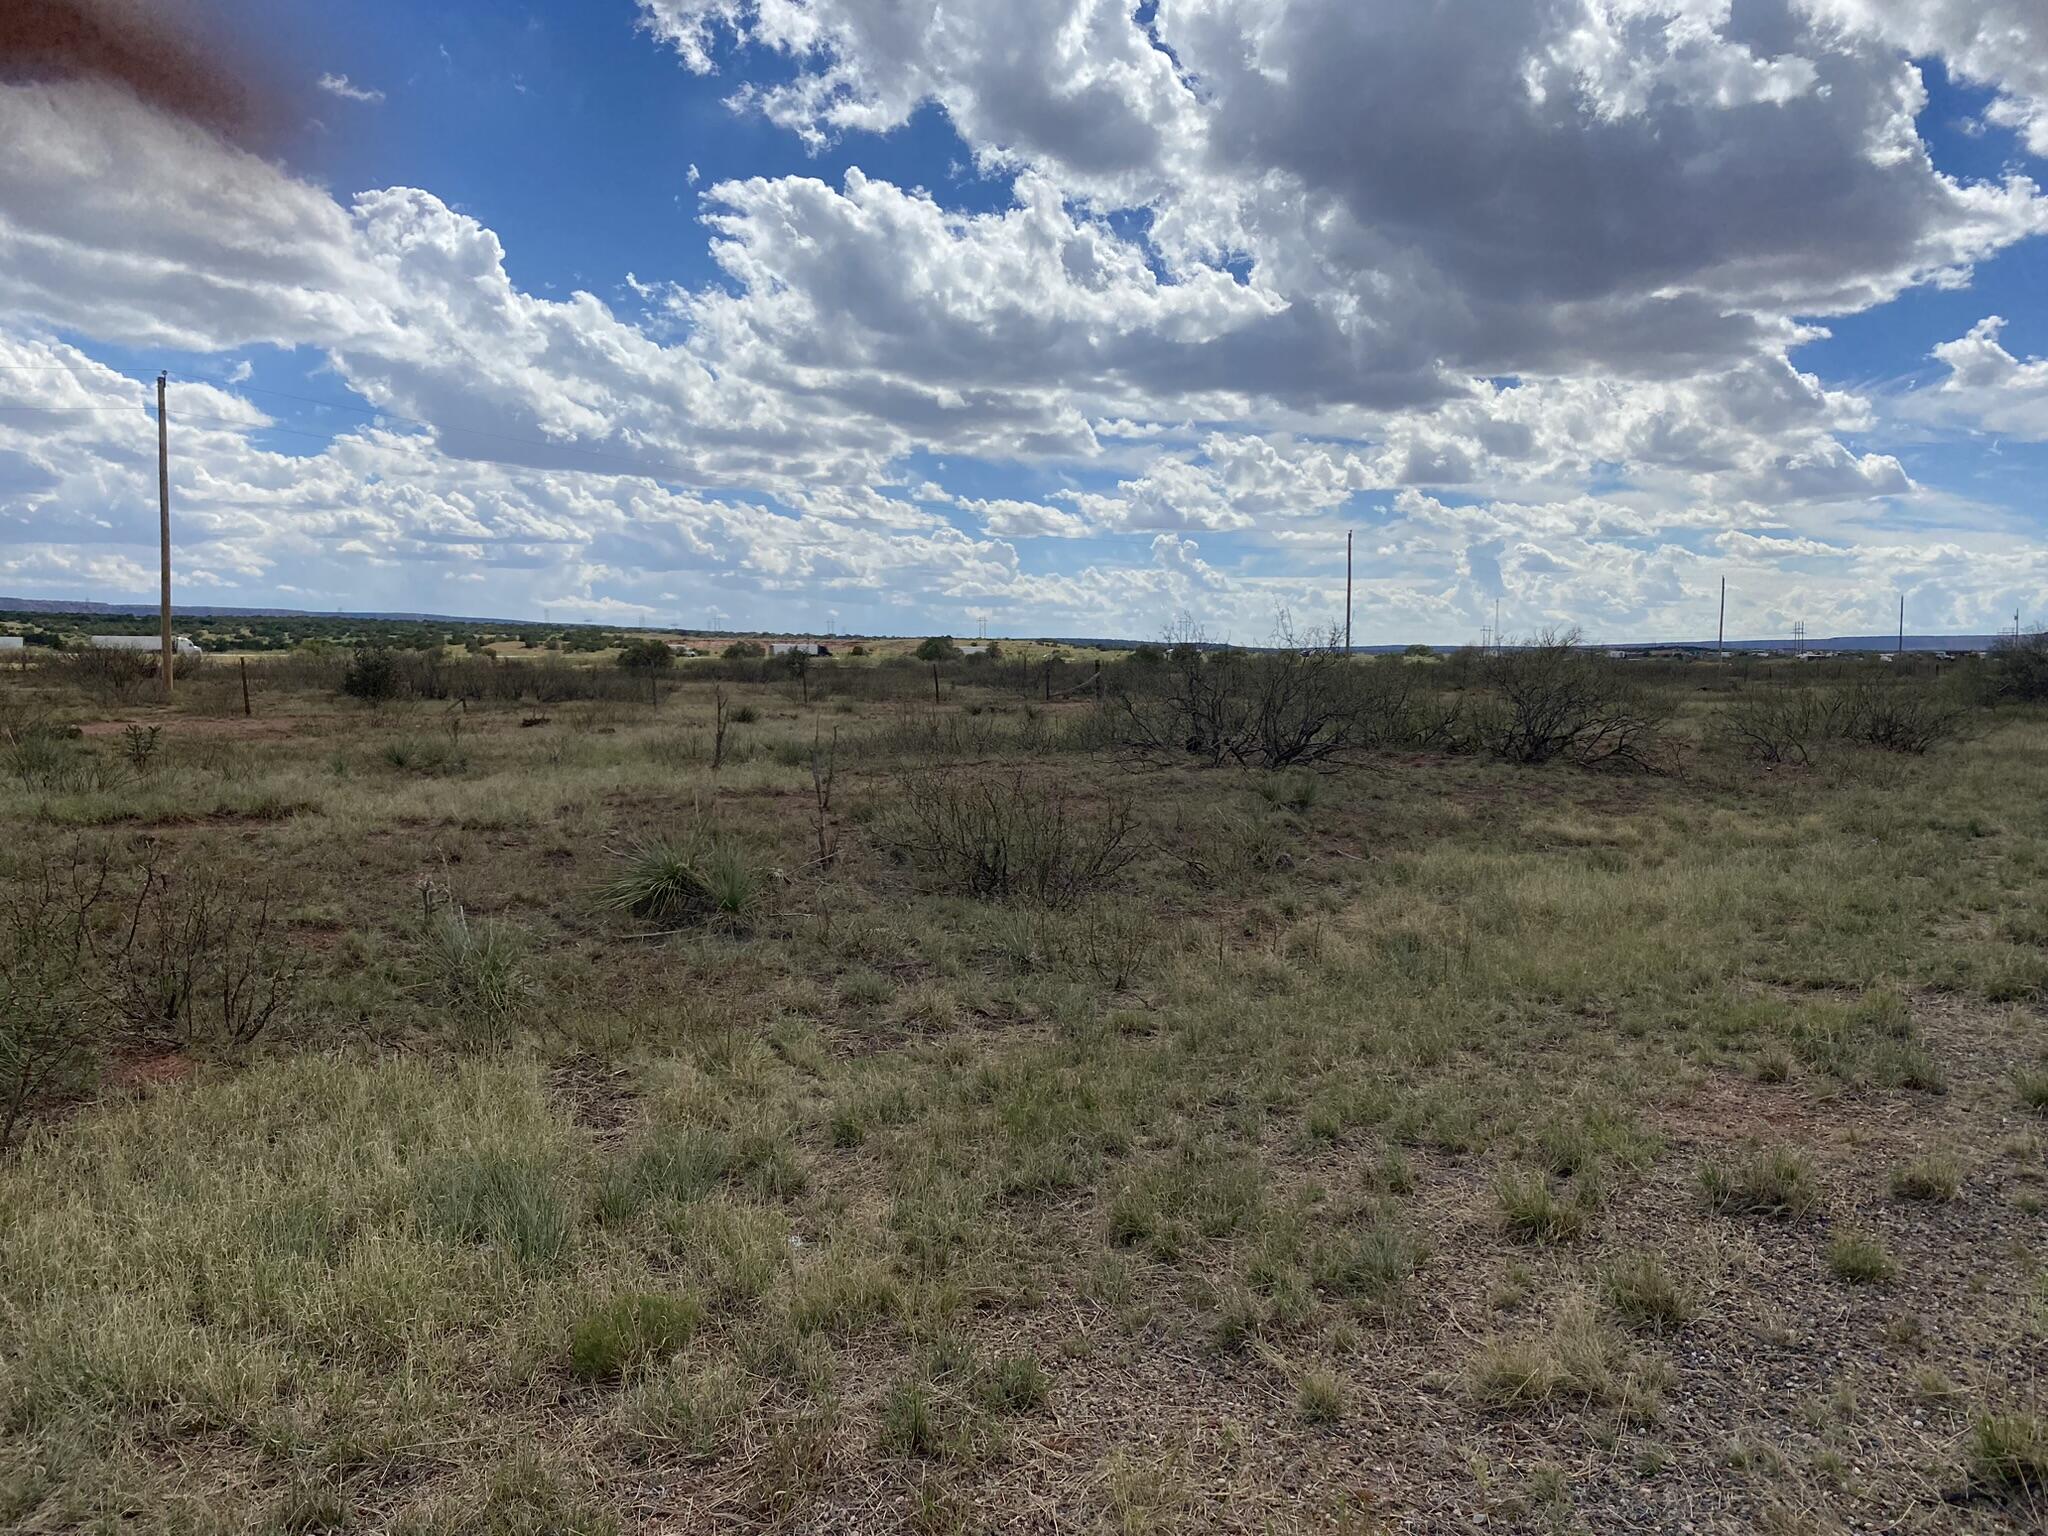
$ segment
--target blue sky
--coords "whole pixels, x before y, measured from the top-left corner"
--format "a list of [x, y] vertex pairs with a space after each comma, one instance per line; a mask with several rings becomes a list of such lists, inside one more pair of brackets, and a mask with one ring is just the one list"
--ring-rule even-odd
[[132, 600], [152, 590], [154, 490], [144, 380], [172, 371], [181, 594], [189, 600], [802, 630], [1148, 635], [1182, 616], [1239, 639], [1341, 619], [1345, 532], [1357, 533], [1361, 640], [1465, 642], [1491, 621], [1642, 639], [1706, 634], [1724, 576], [1738, 634], [1878, 632], [1904, 592], [1915, 630], [1983, 630], [2047, 608], [2048, 293], [2048, 20], [2031, 0], [1475, 0], [1471, 3], [1167, 0], [1140, 13], [1094, 0], [645, 0], [420, 7], [194, 0], [188, 39], [264, 38], [258, 77], [285, 126], [262, 142], [175, 118], [114, 82], [51, 74], [0, 86], [0, 134], [23, 151], [1, 173], [0, 592]]

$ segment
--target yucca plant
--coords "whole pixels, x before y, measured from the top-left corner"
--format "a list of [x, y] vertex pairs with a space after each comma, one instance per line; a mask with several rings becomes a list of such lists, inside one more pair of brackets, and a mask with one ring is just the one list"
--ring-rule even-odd
[[674, 926], [720, 919], [742, 922], [759, 908], [762, 884], [760, 873], [742, 850], [730, 841], [693, 831], [680, 836], [657, 835], [631, 843], [620, 852], [618, 873], [599, 891], [599, 905], [608, 910], [627, 913], [646, 922]]

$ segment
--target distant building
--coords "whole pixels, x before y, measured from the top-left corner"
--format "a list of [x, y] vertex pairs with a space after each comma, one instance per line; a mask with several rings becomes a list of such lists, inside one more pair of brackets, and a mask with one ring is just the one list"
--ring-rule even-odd
[[[161, 647], [160, 637], [153, 635], [95, 635], [88, 637], [91, 648], [145, 652], [159, 651]], [[201, 656], [204, 652], [185, 636], [173, 636], [174, 653], [184, 656]]]

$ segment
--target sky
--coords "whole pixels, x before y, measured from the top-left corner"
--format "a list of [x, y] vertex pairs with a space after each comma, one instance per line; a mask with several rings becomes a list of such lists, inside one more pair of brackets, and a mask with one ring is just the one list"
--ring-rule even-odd
[[1731, 638], [1890, 632], [1987, 632], [2048, 614], [2048, 0], [452, 0], [430, 8], [391, 0], [7, 0], [9, 7], [84, 15], [104, 48], [0, 56], [0, 594], [147, 602], [156, 590], [155, 374], [167, 371], [179, 601], [767, 631], [1148, 637], [1183, 619], [1238, 642], [1342, 622], [1350, 535], [1357, 643], [1452, 643], [1575, 625], [1594, 640], [1711, 638], [1724, 579]]

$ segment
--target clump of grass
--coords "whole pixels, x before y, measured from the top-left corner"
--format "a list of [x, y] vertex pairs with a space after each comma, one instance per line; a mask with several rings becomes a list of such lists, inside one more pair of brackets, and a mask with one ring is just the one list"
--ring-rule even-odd
[[1918, 1035], [1909, 1005], [1897, 992], [1880, 988], [1850, 1005], [1808, 1004], [1794, 1023], [1791, 1044], [1808, 1066], [1854, 1086], [1913, 1089], [1933, 1093], [1946, 1092], [1948, 1082], [1942, 1066]]
[[1895, 1198], [1912, 1201], [1944, 1202], [1956, 1199], [1960, 1188], [1960, 1171], [1953, 1160], [1939, 1155], [1930, 1155], [1893, 1169], [1889, 1186]]
[[422, 737], [401, 737], [387, 743], [382, 750], [382, 758], [396, 770], [424, 775], [456, 774], [465, 771], [468, 765], [468, 757], [451, 740]]
[[1649, 1165], [1662, 1145], [1656, 1135], [1643, 1129], [1633, 1115], [1596, 1104], [1574, 1114], [1556, 1116], [1544, 1122], [1537, 1132], [1537, 1146], [1546, 1171], [1563, 1178], [1610, 1167], [1634, 1171]]
[[1303, 1373], [1297, 1385], [1297, 1409], [1304, 1421], [1313, 1425], [1328, 1425], [1337, 1423], [1343, 1418], [1346, 1405], [1342, 1384], [1334, 1373], [1322, 1368]]
[[1551, 1244], [1575, 1240], [1585, 1232], [1588, 1216], [1587, 1202], [1581, 1198], [1566, 1199], [1559, 1196], [1543, 1173], [1532, 1170], [1515, 1170], [1504, 1174], [1495, 1181], [1494, 1193], [1504, 1227], [1510, 1235], [1521, 1241]]
[[1869, 1234], [1842, 1228], [1831, 1237], [1827, 1252], [1829, 1266], [1838, 1277], [1853, 1283], [1872, 1283], [1889, 1279], [1895, 1272], [1895, 1263], [1881, 1240]]
[[884, 1264], [868, 1258], [831, 1252], [827, 1257], [799, 1280], [790, 1302], [790, 1320], [801, 1334], [817, 1332], [838, 1335], [849, 1334], [886, 1315], [896, 1303], [897, 1289]]
[[1991, 1490], [2036, 1493], [2048, 1489], [2048, 1416], [2022, 1408], [1977, 1415], [1972, 1427], [1967, 1450], [1969, 1473], [1974, 1484]]
[[1028, 1413], [1041, 1409], [1047, 1400], [1049, 1385], [1047, 1375], [1035, 1356], [1029, 1353], [1020, 1353], [999, 1358], [981, 1374], [977, 1387], [977, 1395], [983, 1406], [993, 1413]]
[[1680, 1327], [1691, 1320], [1697, 1310], [1693, 1295], [1672, 1271], [1663, 1256], [1654, 1252], [1639, 1252], [1616, 1261], [1606, 1272], [1603, 1282], [1604, 1295], [1613, 1311], [1629, 1327], [1659, 1333]]
[[488, 1243], [503, 1247], [531, 1268], [558, 1262], [572, 1236], [572, 1220], [552, 1168], [538, 1160], [499, 1153], [455, 1155], [426, 1171], [415, 1197], [423, 1224], [431, 1233], [451, 1241]]
[[1781, 1219], [1797, 1219], [1820, 1203], [1820, 1191], [1809, 1161], [1797, 1150], [1781, 1146], [1753, 1149], [1731, 1163], [1709, 1162], [1701, 1166], [1698, 1177], [1701, 1195], [1711, 1209], [1721, 1214], [1766, 1216]]
[[451, 902], [435, 909], [428, 917], [421, 941], [421, 959], [431, 992], [471, 1036], [496, 1043], [505, 1040], [530, 1009], [536, 988], [525, 967], [524, 947], [515, 928], [489, 919], [474, 923], [460, 904]]
[[745, 1406], [747, 1396], [736, 1371], [728, 1367], [716, 1371], [652, 1370], [627, 1387], [620, 1403], [620, 1422], [626, 1438], [650, 1458], [678, 1451], [696, 1461], [710, 1458]]
[[627, 1221], [646, 1207], [665, 1201], [688, 1203], [708, 1194], [734, 1168], [735, 1152], [727, 1135], [701, 1126], [663, 1127], [644, 1138], [622, 1160], [605, 1169], [597, 1184], [595, 1207], [599, 1220], [611, 1224]]
[[878, 1433], [879, 1446], [888, 1453], [925, 1459], [940, 1459], [963, 1453], [970, 1441], [969, 1426], [957, 1419], [957, 1406], [923, 1381], [905, 1381], [892, 1386], [882, 1400]]
[[766, 888], [760, 872], [739, 846], [727, 839], [696, 832], [681, 836], [655, 836], [629, 844], [618, 856], [618, 873], [597, 895], [600, 907], [664, 926], [680, 926], [717, 920], [741, 923], [758, 914]]
[[1469, 1365], [1467, 1383], [1472, 1396], [1484, 1406], [1502, 1410], [1524, 1409], [1557, 1399], [1572, 1398], [1615, 1409], [1627, 1418], [1653, 1418], [1663, 1393], [1675, 1377], [1667, 1361], [1632, 1350], [1622, 1336], [1598, 1319], [1582, 1300], [1573, 1300], [1564, 1307], [1553, 1324], [1543, 1333], [1493, 1342], [1481, 1348]]
[[1332, 1296], [1380, 1304], [1394, 1302], [1423, 1260], [1422, 1251], [1412, 1236], [1399, 1227], [1385, 1220], [1342, 1231], [1313, 1247], [1308, 1260], [1309, 1276], [1316, 1289]]
[[1119, 1246], [1144, 1246], [1156, 1258], [1172, 1261], [1197, 1242], [1219, 1238], [1239, 1228], [1258, 1211], [1264, 1183], [1256, 1159], [1218, 1147], [1186, 1147], [1174, 1158], [1133, 1175], [1112, 1198], [1109, 1210], [1110, 1237]]
[[839, 1000], [847, 1006], [874, 1007], [886, 1003], [895, 995], [895, 984], [888, 978], [873, 970], [860, 969], [849, 972], [839, 979], [837, 989]]
[[2048, 1067], [2023, 1068], [2015, 1074], [2014, 1083], [2016, 1094], [2023, 1109], [2034, 1114], [2048, 1116]]
[[676, 1354], [689, 1340], [703, 1320], [704, 1306], [696, 1296], [639, 1294], [616, 1297], [581, 1316], [572, 1329], [569, 1352], [571, 1369], [580, 1378], [590, 1381], [613, 1380], [639, 1362]]

